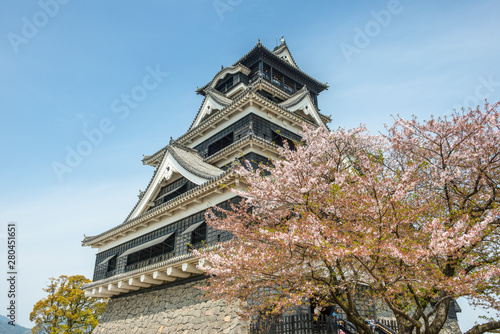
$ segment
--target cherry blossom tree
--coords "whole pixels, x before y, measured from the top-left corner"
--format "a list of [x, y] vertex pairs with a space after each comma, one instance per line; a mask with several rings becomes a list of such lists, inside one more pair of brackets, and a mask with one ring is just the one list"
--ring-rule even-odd
[[[229, 231], [236, 237], [216, 248], [195, 251], [196, 255], [209, 261], [202, 267], [210, 276], [209, 287], [205, 288], [209, 297], [239, 304], [243, 315], [249, 317], [256, 314], [275, 315], [310, 302], [321, 308], [337, 304], [361, 333], [373, 333], [364, 320], [371, 309], [382, 307], [391, 311], [397, 320], [400, 333], [416, 333], [437, 334], [445, 323], [450, 305], [457, 297], [467, 297], [480, 306], [492, 308], [500, 313], [500, 214], [498, 208], [500, 201], [500, 117], [497, 103], [484, 107], [422, 122], [397, 118], [386, 135], [370, 135], [364, 126], [350, 130], [339, 129], [331, 132], [322, 127], [314, 129], [304, 127], [303, 139], [292, 151], [286, 143], [278, 151], [282, 158], [253, 170], [248, 161], [234, 170], [247, 187], [231, 190], [242, 197], [242, 201], [228, 210], [215, 208], [207, 214], [207, 223], [217, 229]], [[494, 320], [474, 327], [467, 334], [477, 334], [500, 328], [500, 322]]]

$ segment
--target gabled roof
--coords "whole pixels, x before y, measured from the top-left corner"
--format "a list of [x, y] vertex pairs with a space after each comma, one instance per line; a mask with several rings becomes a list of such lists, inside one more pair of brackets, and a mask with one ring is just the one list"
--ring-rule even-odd
[[233, 102], [233, 100], [227, 97], [215, 89], [209, 87], [207, 88], [205, 98], [194, 120], [189, 129], [190, 129], [198, 125], [204, 118], [212, 113], [212, 112], [217, 111], [222, 109]]
[[290, 108], [294, 106], [300, 102], [309, 95], [310, 98], [310, 96], [309, 92], [306, 86], [304, 86], [304, 87], [296, 92], [288, 99], [278, 104], [281, 106], [286, 108]]
[[221, 175], [224, 171], [216, 167], [204, 162], [202, 157], [195, 150], [175, 142], [173, 139], [165, 148], [163, 157], [161, 163], [158, 167], [152, 180], [127, 219], [131, 219], [143, 212], [149, 202], [153, 200], [155, 195], [164, 184], [164, 182], [169, 180], [174, 172], [179, 173], [187, 179], [198, 185], [215, 178]]
[[[255, 53], [262, 52], [273, 58], [287, 67], [293, 72], [295, 72], [303, 76], [316, 85], [322, 89], [318, 93], [324, 89], [328, 89], [328, 85], [317, 80], [301, 70], [296, 66], [295, 62], [292, 57], [293, 64], [283, 59], [274, 52], [283, 50], [280, 48], [284, 48], [283, 43], [274, 51], [269, 50], [269, 49], [262, 45], [259, 38], [258, 43], [246, 54], [237, 61], [236, 60], [235, 65], [243, 63]], [[292, 54], [288, 51], [290, 58]], [[286, 46], [286, 51], [288, 48]]]
[[133, 218], [129, 217], [122, 223], [97, 235], [91, 236], [84, 236], [82, 243], [83, 246], [89, 246], [98, 245], [109, 240], [115, 240], [117, 237], [125, 235], [130, 232], [133, 232], [142, 226], [146, 226], [152, 221], [158, 221], [163, 215], [171, 215], [171, 212], [179, 208], [185, 209], [187, 205], [200, 202], [195, 199], [213, 192], [219, 192], [223, 185], [233, 184], [236, 178], [233, 170], [228, 170], [215, 178], [205, 182], [197, 187], [190, 190], [167, 202], [160, 205]]
[[286, 44], [284, 37], [282, 37], [280, 46], [275, 47], [272, 53], [286, 61], [298, 69], [298, 67], [287, 45]]
[[278, 104], [292, 112], [296, 112], [300, 110], [306, 117], [308, 116], [315, 120], [316, 125], [322, 125], [324, 122], [320, 115], [318, 110], [315, 106], [312, 98], [309, 92], [305, 86], [301, 90], [297, 91], [293, 96], [282, 102]]
[[231, 66], [221, 69], [211, 81], [195, 91], [199, 94], [205, 95], [207, 87], [215, 87], [216, 83], [228, 73], [235, 73], [239, 71], [245, 71], [250, 74], [250, 70], [242, 64], [251, 56], [257, 52], [263, 52], [272, 58], [288, 67], [292, 72], [296, 72], [309, 80], [320, 88], [319, 92], [325, 89], [328, 89], [328, 85], [317, 80], [300, 70], [283, 38], [281, 44], [272, 51], [265, 47], [259, 39], [257, 44], [246, 54], [237, 61]]
[[[203, 184], [208, 181], [216, 179], [226, 172], [205, 162], [202, 157], [198, 155], [197, 151], [171, 140], [170, 144], [165, 147], [157, 153], [161, 153], [161, 162], [155, 171], [145, 191], [141, 193], [138, 201], [123, 223], [111, 229], [110, 231], [115, 229], [127, 223], [141, 215], [149, 202], [152, 201], [160, 189], [172, 176], [174, 172], [178, 173], [197, 185]], [[84, 238], [83, 243], [89, 242], [98, 236], [90, 236]], [[108, 233], [109, 231], [100, 234]]]

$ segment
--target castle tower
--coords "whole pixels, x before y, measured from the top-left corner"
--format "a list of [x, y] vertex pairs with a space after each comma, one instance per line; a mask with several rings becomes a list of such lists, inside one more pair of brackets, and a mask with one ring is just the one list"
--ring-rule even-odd
[[82, 245], [97, 248], [93, 282], [83, 286], [87, 296], [111, 297], [108, 307], [94, 333], [211, 333], [247, 332], [244, 325], [230, 306], [201, 299], [202, 292], [194, 287], [203, 284], [205, 276], [196, 268], [198, 260], [191, 255], [190, 249], [194, 247], [211, 246], [231, 238], [230, 233], [213, 229], [204, 222], [204, 212], [213, 205], [228, 206], [231, 201], [240, 201], [222, 185], [239, 185], [238, 179], [229, 167], [233, 161], [244, 159], [257, 163], [276, 157], [276, 147], [286, 141], [300, 140], [299, 134], [303, 122], [316, 126], [325, 126], [331, 119], [319, 112], [317, 97], [327, 86], [300, 70], [282, 37], [281, 44], [271, 51], [259, 43], [233, 65], [221, 69], [211, 81], [195, 91], [205, 98], [188, 131], [153, 154], [144, 157], [143, 163], [154, 168], [153, 175], [145, 191], [140, 192], [138, 201], [124, 222], [95, 236], [85, 237]]

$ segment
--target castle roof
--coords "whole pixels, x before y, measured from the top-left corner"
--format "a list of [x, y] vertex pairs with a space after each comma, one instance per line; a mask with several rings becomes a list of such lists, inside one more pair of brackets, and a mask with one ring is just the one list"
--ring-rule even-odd
[[[244, 68], [248, 69], [244, 65], [248, 60], [257, 55], [263, 55], [268, 57], [287, 68], [290, 71], [299, 75], [317, 87], [318, 93], [328, 88], [328, 85], [317, 80], [301, 70], [300, 70], [291, 54], [283, 38], [281, 44], [272, 51], [265, 47], [260, 41], [246, 54], [237, 61], [230, 67], [226, 68], [229, 69]], [[211, 81], [202, 87], [197, 89], [196, 93], [204, 95], [206, 94], [206, 89], [214, 84], [215, 81], [221, 78], [221, 73], [227, 69], [224, 67]]]
[[[192, 126], [188, 131], [175, 140], [179, 143], [187, 143], [191, 137], [198, 132], [202, 132], [214, 121], [224, 117], [240, 108], [242, 104], [247, 103], [249, 99], [256, 100], [268, 106], [272, 106], [279, 113], [291, 118], [295, 122], [300, 124], [302, 122], [311, 123], [314, 125], [321, 125], [319, 124], [314, 124], [311, 120], [288, 109], [298, 104], [306, 98], [310, 99], [310, 95], [307, 89], [302, 89], [283, 102], [279, 104], [270, 100], [257, 92], [255, 87], [256, 83], [253, 83], [242, 93], [232, 100], [230, 104], [204, 118], [200, 122], [196, 122], [196, 126]], [[156, 166], [168, 147], [167, 145], [156, 152], [143, 158], [143, 164]], [[314, 112], [318, 114], [320, 120], [326, 127], [326, 123], [331, 122], [330, 117], [320, 113], [318, 109], [312, 105]], [[200, 117], [200, 113], [195, 120]]]
[[205, 95], [207, 91], [207, 89], [215, 87], [219, 80], [223, 79], [227, 74], [232, 74], [236, 73], [241, 72], [247, 75], [250, 73], [250, 69], [242, 64], [241, 63], [237, 63], [233, 65], [228, 67], [222, 67], [222, 68], [214, 77], [211, 81], [202, 87], [197, 89], [196, 93], [200, 94]]
[[145, 191], [141, 193], [138, 201], [123, 223], [95, 236], [86, 236], [82, 242], [83, 245], [90, 245], [108, 235], [112, 235], [119, 231], [123, 231], [123, 227], [130, 225], [133, 226], [134, 221], [150, 214], [147, 204], [151, 201], [158, 192], [164, 183], [169, 180], [174, 172], [180, 173], [180, 174], [199, 186], [173, 200], [159, 206], [162, 207], [171, 202], [181, 201], [183, 196], [205, 186], [227, 174], [225, 171], [204, 161], [195, 150], [171, 140], [170, 144], [165, 147], [161, 155], [161, 163], [156, 169]]
[[[174, 159], [186, 170], [195, 175], [198, 176], [206, 181], [215, 178], [225, 172], [219, 168], [204, 162], [203, 158], [197, 153], [197, 151], [188, 147], [175, 142], [176, 141], [171, 141], [171, 143], [166, 147], [166, 151], [171, 154]], [[198, 183], [194, 179], [193, 182]]]
[[278, 104], [283, 107], [288, 108], [292, 107], [296, 105], [309, 95], [309, 91], [308, 91], [306, 86], [305, 86], [300, 90], [299, 90], [288, 99]]
[[212, 192], [218, 192], [222, 185], [232, 183], [235, 178], [233, 171], [226, 171], [217, 177], [204, 183], [193, 189], [182, 194], [167, 202], [137, 216], [128, 218], [124, 222], [97, 235], [91, 236], [85, 236], [82, 242], [82, 246], [90, 246], [99, 245], [101, 242], [121, 236], [125, 235], [130, 231], [142, 226], [147, 226], [151, 221], [158, 217], [164, 216], [167, 213], [177, 209], [177, 208], [185, 206], [190, 202], [195, 202], [198, 196]]

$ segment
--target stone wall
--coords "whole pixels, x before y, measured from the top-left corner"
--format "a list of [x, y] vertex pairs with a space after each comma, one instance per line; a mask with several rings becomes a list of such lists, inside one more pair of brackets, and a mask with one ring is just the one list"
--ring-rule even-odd
[[246, 324], [237, 317], [235, 309], [220, 302], [207, 301], [203, 297], [203, 292], [194, 286], [206, 284], [201, 280], [187, 280], [179, 282], [167, 284], [117, 297], [111, 299], [98, 325], [94, 330], [92, 334], [111, 334], [115, 333], [140, 334], [171, 333], [227, 333], [232, 334], [247, 333]]
[[[206, 284], [200, 276], [186, 280], [157, 286], [110, 299], [107, 307], [98, 325], [94, 330], [92, 334], [149, 334], [166, 333], [173, 334], [210, 333], [243, 334], [248, 333], [248, 324], [237, 317], [235, 308], [219, 302], [210, 301], [203, 298], [203, 292], [194, 286]], [[447, 321], [440, 334], [461, 334], [455, 312]], [[376, 317], [381, 319], [394, 320], [392, 312], [381, 305], [376, 305]]]

